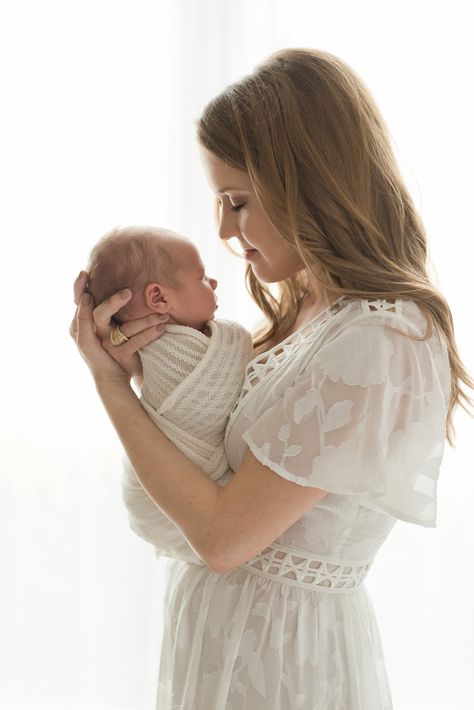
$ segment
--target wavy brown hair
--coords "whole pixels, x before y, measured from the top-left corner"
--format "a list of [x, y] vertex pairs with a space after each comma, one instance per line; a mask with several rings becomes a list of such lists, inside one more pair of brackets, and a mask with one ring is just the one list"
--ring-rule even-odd
[[278, 283], [278, 296], [273, 295], [268, 285], [258, 279], [248, 263], [246, 269], [246, 287], [265, 316], [266, 323], [253, 334], [255, 354], [268, 350], [288, 335], [309, 288], [308, 271], [317, 278], [327, 299], [331, 301], [343, 295], [356, 298], [411, 299], [417, 303], [427, 319], [427, 333], [414, 339], [423, 340], [431, 336], [433, 326], [445, 336], [451, 371], [451, 392], [445, 434], [450, 445], [454, 446], [453, 408], [458, 404], [472, 416], [462, 401], [474, 406], [474, 401], [461, 388], [460, 381], [474, 390], [474, 381], [464, 367], [456, 346], [452, 314], [445, 298], [433, 282], [424, 226], [399, 172], [386, 125], [371, 94], [359, 76], [339, 58], [327, 52], [311, 49], [283, 49], [272, 54], [249, 75], [229, 86], [206, 106], [197, 124], [198, 142], [230, 166], [247, 171], [258, 200], [281, 239], [296, 249], [307, 268]]

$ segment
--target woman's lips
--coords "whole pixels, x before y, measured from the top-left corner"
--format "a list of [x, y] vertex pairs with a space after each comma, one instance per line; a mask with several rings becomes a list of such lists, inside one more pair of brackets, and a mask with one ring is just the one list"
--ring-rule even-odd
[[259, 252], [255, 249], [245, 249], [244, 252], [245, 258], [249, 258], [253, 255], [257, 254]]

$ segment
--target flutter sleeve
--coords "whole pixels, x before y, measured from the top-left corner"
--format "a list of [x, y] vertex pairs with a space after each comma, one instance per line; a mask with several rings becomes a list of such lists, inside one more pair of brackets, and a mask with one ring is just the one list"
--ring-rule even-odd
[[445, 371], [441, 373], [428, 341], [417, 341], [382, 324], [365, 320], [348, 324], [328, 343], [312, 354], [304, 368], [280, 398], [257, 419], [243, 435], [243, 439], [258, 460], [284, 478], [305, 486], [320, 488], [330, 493], [358, 497], [370, 507], [405, 521], [428, 527], [436, 527], [436, 488], [443, 454], [447, 411]]

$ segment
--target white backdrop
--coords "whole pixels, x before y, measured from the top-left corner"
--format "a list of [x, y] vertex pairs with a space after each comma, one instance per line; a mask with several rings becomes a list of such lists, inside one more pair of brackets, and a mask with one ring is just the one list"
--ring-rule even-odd
[[[247, 73], [272, 50], [287, 46], [309, 46], [329, 50], [352, 65], [370, 87], [390, 127], [403, 173], [427, 228], [439, 283], [452, 308], [461, 358], [474, 371], [470, 283], [473, 277], [472, 180], [473, 149], [472, 48], [466, 3], [311, 2], [291, 0], [80, 0], [11, 0], [0, 5], [1, 127], [1, 290], [6, 308], [2, 316], [2, 409], [0, 499], [0, 707], [6, 710], [149, 710], [154, 708], [162, 624], [161, 615], [163, 562], [130, 530], [120, 495], [120, 453], [118, 441], [97, 399], [91, 379], [67, 332], [73, 311], [72, 284], [96, 239], [113, 225], [135, 223], [163, 225], [192, 237], [204, 255], [208, 273], [218, 278], [219, 314], [252, 328], [259, 316], [243, 286], [243, 265], [218, 243], [212, 216], [212, 198], [200, 166], [193, 125], [206, 101], [230, 82]], [[400, 522], [382, 549], [366, 582], [377, 613], [396, 710], [469, 710], [474, 694], [473, 530], [474, 468], [471, 418], [457, 410], [457, 449], [447, 447], [439, 484], [438, 528], [426, 529]]]

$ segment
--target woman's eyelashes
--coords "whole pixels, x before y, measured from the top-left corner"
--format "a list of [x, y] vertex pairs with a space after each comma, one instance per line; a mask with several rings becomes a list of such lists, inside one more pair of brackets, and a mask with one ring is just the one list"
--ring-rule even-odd
[[[247, 203], [234, 204], [231, 202], [229, 197], [227, 195], [228, 204], [231, 210], [234, 211], [238, 211], [243, 208], [246, 204]], [[219, 205], [220, 209], [222, 209], [224, 205], [224, 201], [219, 196]]]

